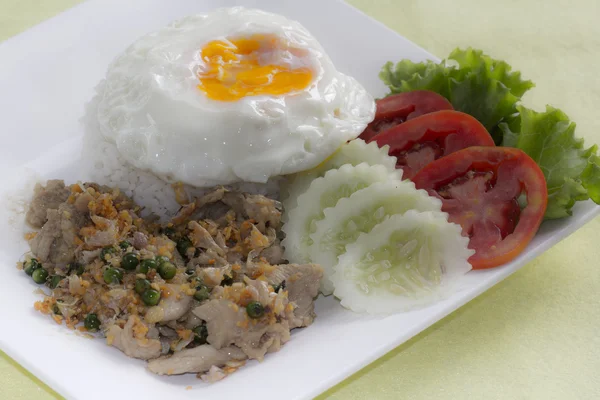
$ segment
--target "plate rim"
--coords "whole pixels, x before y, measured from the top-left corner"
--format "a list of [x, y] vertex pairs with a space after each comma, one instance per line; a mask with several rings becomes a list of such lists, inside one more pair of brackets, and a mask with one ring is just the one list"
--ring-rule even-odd
[[[503, 268], [504, 272], [490, 285], [483, 286], [476, 291], [462, 297], [455, 307], [440, 310], [431, 316], [417, 327], [412, 329], [410, 335], [397, 340], [397, 342], [389, 342], [379, 347], [367, 357], [349, 367], [345, 368], [342, 373], [332, 374], [319, 385], [314, 387], [303, 394], [304, 398], [313, 397], [320, 394], [346, 379], [353, 374], [367, 366], [401, 344], [405, 342], [436, 322], [455, 311], [525, 266], [527, 261], [518, 267], [510, 269]], [[12, 347], [7, 344], [0, 334], [0, 349], [16, 362], [54, 391], [69, 399], [71, 391], [60, 382], [47, 377], [43, 370], [38, 368], [34, 362], [22, 357], [18, 351], [13, 351]], [[34, 34], [48, 23], [64, 18], [68, 14], [75, 14], [93, 1], [85, 1], [59, 13], [0, 43], [0, 53], [8, 42], [12, 43], [20, 41], [25, 37]], [[600, 215], [600, 205], [587, 212], [588, 219], [580, 224], [568, 223], [561, 232], [560, 237], [555, 242], [551, 238], [533, 251], [535, 258], [582, 227], [596, 216]], [[377, 24], [386, 30], [404, 39], [420, 49], [434, 61], [441, 60], [381, 22], [375, 19], [352, 5], [340, 0], [329, 0], [351, 8], [373, 23]], [[61, 141], [46, 151], [45, 155], [52, 158], [56, 158], [58, 153], [68, 148], [69, 143], [81, 140], [81, 136]], [[7, 172], [16, 171], [39, 164], [45, 157], [39, 157], [31, 162], [16, 166]]]

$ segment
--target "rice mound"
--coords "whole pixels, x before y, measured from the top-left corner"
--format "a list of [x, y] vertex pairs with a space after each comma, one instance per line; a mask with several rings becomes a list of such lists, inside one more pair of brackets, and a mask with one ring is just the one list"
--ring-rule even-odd
[[[105, 83], [103, 80], [96, 88], [96, 94], [86, 106], [84, 116], [81, 121], [84, 128], [82, 159], [84, 174], [91, 181], [100, 184], [118, 188], [133, 199], [136, 203], [144, 208], [143, 215], [154, 213], [164, 220], [174, 215], [181, 206], [176, 201], [172, 183], [163, 180], [149, 171], [141, 170], [129, 164], [120, 154], [115, 143], [107, 142], [98, 123], [97, 112], [97, 106], [102, 95]], [[279, 199], [279, 185], [282, 178], [272, 178], [266, 183], [240, 182], [224, 186], [229, 189], [249, 193], [262, 194], [274, 199]], [[184, 184], [184, 189], [190, 199], [200, 196], [210, 190], [210, 188], [199, 188]]]

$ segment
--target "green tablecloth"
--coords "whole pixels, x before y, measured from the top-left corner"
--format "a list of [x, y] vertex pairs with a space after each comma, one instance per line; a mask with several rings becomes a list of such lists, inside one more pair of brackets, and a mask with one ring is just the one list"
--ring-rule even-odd
[[[600, 399], [600, 273], [598, 269], [600, 220], [598, 218], [497, 286], [323, 395], [319, 399]], [[497, 58], [505, 59], [538, 85], [526, 96], [524, 102], [540, 110], [547, 102], [562, 109], [578, 122], [578, 133], [589, 142], [600, 143], [600, 119], [597, 115], [600, 104], [600, 79], [597, 72], [600, 59], [600, 1], [474, 0], [407, 0], [399, 1], [350, 0], [351, 3], [436, 55], [444, 57], [456, 46], [481, 48]], [[74, 0], [0, 0], [0, 40], [10, 37], [78, 2]], [[48, 399], [59, 398], [54, 392], [2, 353], [0, 357], [0, 399]]]

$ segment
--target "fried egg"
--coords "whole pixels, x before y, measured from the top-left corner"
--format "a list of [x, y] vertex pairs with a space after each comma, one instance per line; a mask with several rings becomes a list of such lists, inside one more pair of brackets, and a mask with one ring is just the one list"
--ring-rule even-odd
[[217, 10], [209, 14], [188, 16], [164, 28], [140, 38], [115, 59], [109, 67], [105, 78], [98, 88], [97, 118], [103, 138], [115, 144], [122, 157], [135, 167], [150, 171], [169, 182], [178, 181], [200, 187], [239, 182], [265, 182], [271, 177], [298, 172], [314, 167], [326, 159], [343, 143], [358, 136], [374, 117], [375, 105], [373, 98], [355, 79], [338, 72], [320, 44], [303, 26], [282, 16], [257, 10], [236, 7]]

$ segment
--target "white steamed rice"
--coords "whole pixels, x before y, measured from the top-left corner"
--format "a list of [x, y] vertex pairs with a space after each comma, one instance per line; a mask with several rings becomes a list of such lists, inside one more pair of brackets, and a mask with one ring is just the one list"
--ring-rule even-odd
[[[175, 214], [181, 206], [176, 202], [173, 189], [170, 183], [159, 178], [149, 171], [140, 170], [128, 164], [120, 154], [115, 144], [106, 141], [100, 129], [97, 117], [97, 106], [99, 99], [103, 92], [104, 80], [96, 88], [97, 95], [86, 105], [85, 116], [81, 119], [84, 126], [84, 133], [82, 157], [83, 167], [87, 170], [85, 174], [91, 182], [118, 188], [133, 199], [136, 203], [144, 208], [144, 214], [155, 213], [164, 220]], [[242, 182], [226, 186], [231, 189], [250, 193], [258, 193], [266, 195], [272, 198], [279, 198], [279, 179], [272, 179], [265, 184], [258, 183]], [[185, 190], [190, 198], [198, 197], [211, 188], [200, 188], [184, 185]]]

